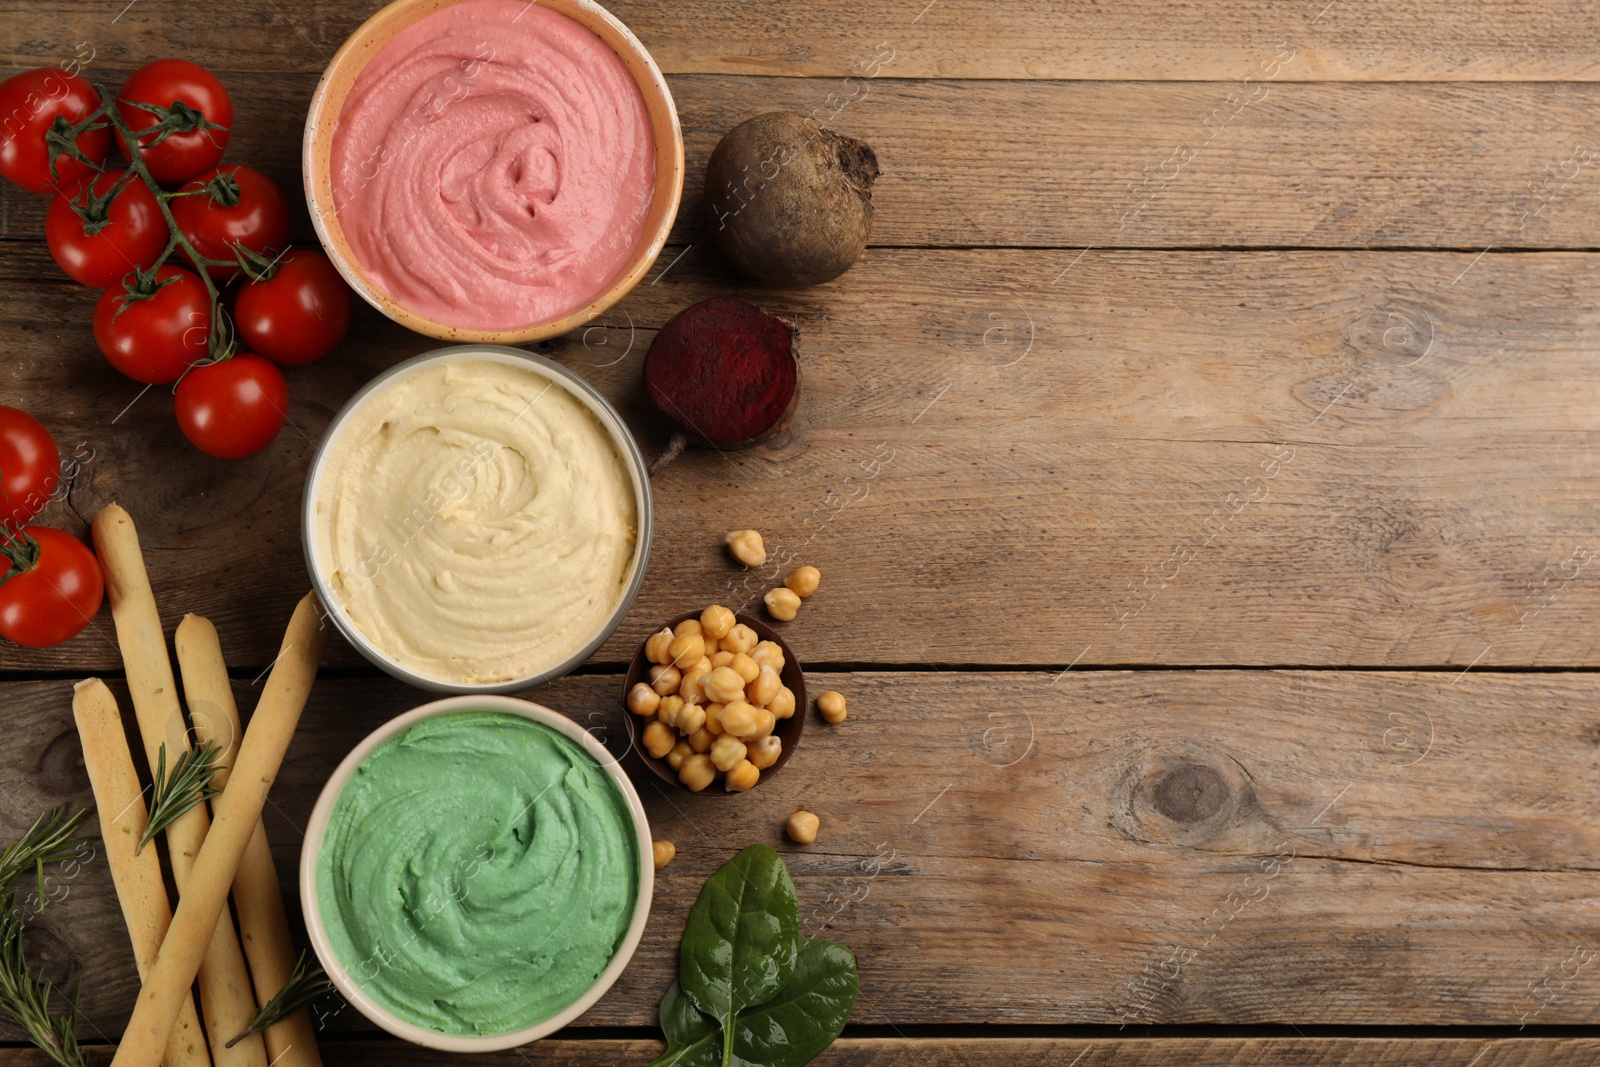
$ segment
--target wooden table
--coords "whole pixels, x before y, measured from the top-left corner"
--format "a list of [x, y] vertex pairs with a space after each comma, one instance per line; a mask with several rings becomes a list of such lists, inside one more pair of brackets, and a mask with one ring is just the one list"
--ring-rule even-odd
[[[690, 179], [677, 232], [647, 282], [591, 328], [536, 346], [597, 383], [655, 455], [670, 433], [642, 395], [639, 366], [653, 334], [677, 309], [710, 294], [740, 294], [799, 323], [807, 393], [791, 432], [750, 453], [689, 452], [657, 475], [653, 566], [633, 613], [587, 669], [535, 695], [575, 718], [615, 725], [622, 662], [657, 621], [709, 601], [752, 602], [773, 576], [750, 580], [718, 550], [725, 530], [750, 525], [824, 572], [823, 588], [788, 630], [816, 688], [849, 694], [849, 722], [814, 726], [784, 776], [733, 804], [642, 789], [657, 834], [677, 841], [637, 958], [614, 990], [563, 1036], [484, 1063], [643, 1063], [685, 914], [703, 880], [741, 845], [767, 840], [789, 859], [809, 923], [857, 951], [863, 984], [850, 1030], [819, 1063], [890, 1065], [1002, 1064], [1596, 1063], [1600, 1054], [1600, 716], [1600, 528], [1600, 261], [1593, 236], [1600, 221], [1600, 8], [1587, 0], [1187, 0], [909, 0], [903, 3], [616, 0], [612, 5], [668, 71], [687, 137]], [[7, 188], [1, 194], [5, 401], [34, 411], [83, 462], [70, 496], [48, 518], [74, 527], [115, 499], [139, 520], [168, 631], [188, 611], [218, 623], [244, 708], [306, 581], [296, 520], [312, 442], [345, 399], [380, 368], [436, 345], [363, 309], [340, 352], [291, 376], [293, 428], [257, 458], [224, 464], [186, 447], [161, 389], [142, 395], [96, 355], [89, 325], [94, 294], [63, 280], [41, 243], [44, 201]], [[375, 4], [267, 0], [14, 0], [0, 17], [11, 69], [79, 56], [105, 85], [156, 56], [185, 55], [222, 72], [238, 110], [230, 155], [298, 190], [301, 117], [323, 64]], [[710, 147], [738, 120], [774, 108], [801, 108], [875, 145], [883, 165], [873, 248], [839, 281], [793, 293], [745, 285], [711, 246], [699, 182]], [[68, 708], [71, 679], [121, 671], [105, 614], [83, 636], [52, 652], [0, 649], [5, 837], [52, 804], [92, 805]], [[382, 677], [336, 643], [269, 808], [268, 827], [287, 891], [315, 792], [357, 738], [422, 696]], [[29, 948], [55, 978], [82, 982], [86, 1041], [114, 1042], [136, 993], [133, 964], [104, 866], [91, 864], [39, 924]], [[334, 1003], [323, 1008], [328, 1063], [424, 1064], [446, 1059], [387, 1040]], [[808, 849], [781, 842], [781, 822], [800, 803], [820, 813], [824, 829]], [[0, 1065], [44, 1062], [13, 1047]]]

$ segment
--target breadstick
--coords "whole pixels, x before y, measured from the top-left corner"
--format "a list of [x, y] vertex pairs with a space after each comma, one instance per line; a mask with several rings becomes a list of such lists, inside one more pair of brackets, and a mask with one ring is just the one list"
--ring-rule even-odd
[[[83, 749], [84, 761], [100, 817], [102, 841], [132, 945], [137, 971], [142, 979], [154, 961], [171, 920], [170, 905], [155, 849], [135, 852], [148, 815], [115, 699], [102, 681], [96, 678], [76, 683], [72, 706]], [[165, 1067], [212, 1067], [191, 995], [183, 997], [177, 1021], [166, 1046]]]
[[200, 965], [209, 934], [226, 908], [228, 892], [304, 708], [327, 635], [314, 594], [308, 594], [297, 606], [259, 703], [241, 743], [228, 788], [217, 799], [213, 824], [195, 862], [190, 888], [181, 897], [166, 939], [137, 999], [123, 1039], [112, 1061], [113, 1067], [157, 1067], [186, 990]]
[[[232, 889], [241, 938], [259, 1003], [265, 1004], [287, 985], [297, 961], [274, 863], [262, 823], [259, 819], [234, 879]], [[212, 785], [225, 788], [243, 732], [216, 629], [206, 618], [187, 614], [176, 629], [174, 643], [190, 714], [199, 743], [213, 742], [221, 749]], [[274, 1067], [322, 1067], [308, 1007], [303, 1007], [264, 1032], [267, 1053]]]
[[[99, 511], [92, 524], [93, 539], [105, 576], [105, 582], [139, 729], [153, 775], [164, 743], [168, 768], [190, 747], [159, 616], [132, 521], [125, 510], [114, 504]], [[216, 1067], [268, 1067], [264, 1041], [256, 1034], [228, 1049], [227, 1042], [248, 1027], [257, 1009], [242, 951], [230, 916], [218, 916], [199, 973], [200, 1007]], [[210, 827], [204, 804], [197, 805], [166, 829], [169, 854], [180, 900], [189, 890], [196, 856]]]

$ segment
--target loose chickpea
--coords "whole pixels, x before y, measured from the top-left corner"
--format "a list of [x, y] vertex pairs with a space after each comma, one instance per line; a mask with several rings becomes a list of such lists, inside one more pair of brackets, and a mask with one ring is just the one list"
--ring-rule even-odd
[[782, 720], [791, 717], [795, 711], [796, 701], [793, 691], [786, 686], [781, 686], [776, 694], [768, 704], [768, 709], [772, 712], [776, 719]]
[[759, 714], [757, 709], [744, 700], [736, 700], [725, 705], [720, 714], [721, 725], [726, 732], [738, 736], [748, 735], [754, 733], [759, 722]]
[[687, 619], [675, 625], [677, 626], [672, 630], [675, 637], [680, 637], [692, 634], [702, 634], [702, 630], [701, 623], [696, 619]]
[[677, 735], [673, 728], [657, 720], [649, 724], [645, 729], [642, 740], [645, 747], [652, 757], [662, 758], [672, 751], [677, 742]]
[[747, 758], [760, 770], [767, 770], [776, 762], [782, 752], [782, 742], [776, 735], [769, 735], [747, 744]]
[[729, 665], [740, 677], [743, 683], [747, 684], [756, 680], [760, 673], [761, 665], [747, 653], [736, 653]]
[[720, 649], [709, 656], [709, 660], [713, 669], [730, 665], [735, 657], [735, 653], [725, 650]]
[[777, 587], [768, 591], [763, 598], [769, 615], [776, 620], [785, 622], [794, 620], [801, 605], [801, 598], [791, 590], [784, 587]]
[[798, 844], [809, 844], [814, 842], [819, 828], [819, 820], [816, 815], [807, 811], [801, 810], [792, 814], [787, 821], [786, 830], [789, 837]]
[[674, 724], [682, 735], [692, 735], [704, 726], [706, 718], [705, 709], [697, 705], [686, 705], [677, 714]]
[[680, 770], [685, 761], [695, 752], [687, 740], [679, 740], [671, 751], [666, 755], [666, 761], [673, 771]]
[[742, 760], [726, 773], [725, 790], [730, 792], [737, 791], [745, 791], [755, 786], [760, 779], [760, 772], [750, 760]]
[[749, 653], [759, 642], [759, 637], [753, 629], [745, 624], [739, 623], [734, 626], [727, 636], [720, 641], [720, 648], [737, 653]]
[[703, 726], [714, 735], [721, 735], [725, 729], [722, 718], [726, 706], [721, 703], [711, 703], [706, 706], [706, 717]]
[[703, 726], [689, 736], [688, 740], [692, 750], [697, 754], [707, 753], [715, 740], [715, 736]]
[[667, 840], [658, 840], [652, 842], [653, 861], [654, 869], [659, 870], [668, 864], [675, 858], [676, 850], [674, 843]]
[[732, 735], [725, 734], [716, 740], [710, 751], [710, 757], [713, 764], [718, 770], [726, 772], [745, 759], [747, 749], [745, 745]]
[[764, 707], [769, 705], [783, 686], [778, 674], [769, 667], [762, 667], [757, 678], [745, 687], [745, 696], [750, 703]]
[[685, 760], [679, 771], [680, 781], [693, 792], [701, 792], [714, 780], [717, 772], [709, 756], [702, 753], [698, 753]]
[[767, 557], [762, 537], [758, 531], [751, 529], [731, 531], [724, 539], [732, 555], [749, 569], [759, 567], [766, 562]]
[[657, 713], [658, 720], [669, 726], [676, 726], [680, 714], [686, 704], [681, 696], [674, 694], [662, 698]]
[[739, 739], [748, 743], [770, 735], [773, 730], [776, 721], [771, 712], [764, 708], [756, 708], [757, 720], [753, 728], [745, 734], [738, 735]]
[[650, 668], [649, 675], [651, 687], [658, 695], [665, 696], [677, 693], [681, 683], [682, 673], [673, 665], [655, 665]]
[[772, 641], [761, 641], [750, 654], [752, 659], [760, 666], [769, 667], [775, 672], [781, 673], [784, 668], [786, 660], [781, 646]]
[[836, 724], [845, 720], [847, 716], [846, 702], [844, 696], [836, 691], [828, 691], [819, 696], [817, 702], [818, 709], [823, 718], [830, 723]]
[[696, 704], [707, 703], [703, 685], [707, 673], [696, 668], [690, 670], [683, 675], [678, 690], [678, 695], [682, 696], [687, 703]]
[[704, 609], [700, 617], [702, 634], [708, 638], [719, 640], [727, 635], [736, 623], [735, 614], [729, 609], [720, 605], [711, 605]]
[[668, 650], [671, 641], [674, 635], [670, 628], [664, 628], [646, 640], [645, 651], [647, 659], [654, 663], [663, 664], [671, 662], [671, 657]]
[[637, 715], [646, 716], [655, 714], [660, 704], [661, 697], [651, 686], [643, 682], [638, 682], [628, 692], [627, 704], [630, 710]]
[[705, 650], [704, 639], [699, 633], [689, 633], [674, 638], [669, 648], [673, 665], [681, 669], [690, 669], [703, 657]]
[[814, 593], [818, 587], [820, 580], [820, 571], [815, 567], [806, 565], [799, 567], [792, 571], [785, 580], [786, 587], [802, 598], [808, 597]]

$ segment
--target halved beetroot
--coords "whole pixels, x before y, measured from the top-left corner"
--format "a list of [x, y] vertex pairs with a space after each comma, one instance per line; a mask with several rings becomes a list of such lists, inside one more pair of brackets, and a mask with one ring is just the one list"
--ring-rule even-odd
[[799, 399], [799, 375], [795, 349], [797, 332], [792, 325], [747, 302], [721, 296], [697, 303], [676, 315], [657, 336], [646, 355], [644, 374], [649, 395], [662, 412], [693, 436], [722, 450], [749, 447], [766, 439], [789, 424]]

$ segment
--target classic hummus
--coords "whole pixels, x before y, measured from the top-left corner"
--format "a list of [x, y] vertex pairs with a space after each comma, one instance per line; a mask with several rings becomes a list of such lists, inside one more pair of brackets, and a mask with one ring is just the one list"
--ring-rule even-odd
[[625, 799], [611, 778], [577, 743], [540, 723], [510, 714], [467, 711], [425, 719], [384, 743], [363, 760], [335, 803], [317, 861], [318, 904], [330, 943], [350, 977], [380, 1005], [407, 1021], [446, 1034], [506, 1034], [531, 1026], [559, 1013], [589, 990], [611, 961], [631, 922], [639, 885], [639, 851]]
[[630, 260], [652, 202], [655, 155], [653, 134], [641, 91], [618, 55], [590, 30], [564, 15], [523, 0], [469, 0], [441, 8], [394, 35], [362, 68], [343, 106], [332, 142], [332, 186], [338, 219], [364, 274], [398, 304], [443, 324], [482, 329], [507, 329], [552, 320], [579, 308], [601, 294]]
[[428, 678], [455, 684], [485, 684], [525, 678], [561, 663], [601, 632], [620, 600], [633, 568], [639, 523], [632, 480], [612, 436], [583, 402], [532, 364], [466, 359], [434, 361], [384, 383], [349, 416], [332, 440], [316, 493], [315, 552], [331, 591], [356, 629], [396, 663]]

